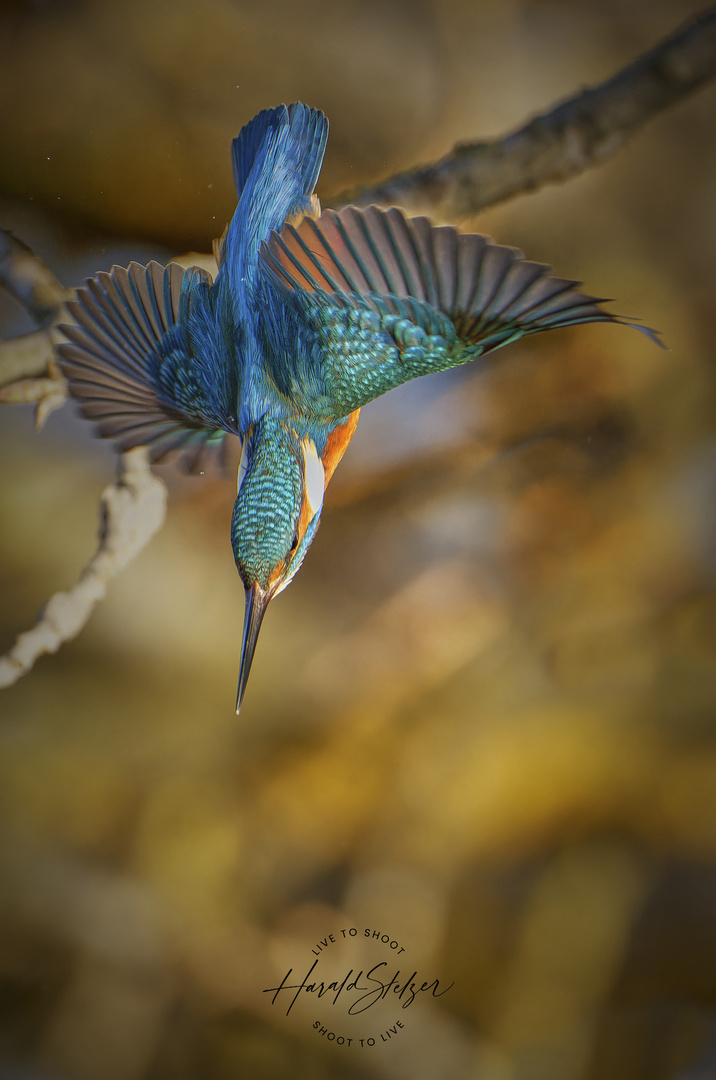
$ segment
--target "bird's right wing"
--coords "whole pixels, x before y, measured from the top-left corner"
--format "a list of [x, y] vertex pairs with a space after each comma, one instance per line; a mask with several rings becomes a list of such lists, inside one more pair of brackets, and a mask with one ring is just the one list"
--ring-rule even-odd
[[[279, 304], [269, 305], [268, 354], [284, 357], [268, 370], [278, 387], [298, 401], [303, 386], [342, 416], [409, 379], [465, 363], [527, 335], [586, 322], [624, 322], [653, 336], [653, 332], [603, 310], [601, 302], [578, 291], [578, 282], [552, 277], [548, 266], [526, 260], [519, 250], [495, 244], [478, 234], [462, 234], [452, 227], [433, 227], [426, 218], [407, 219], [398, 209], [347, 208], [339, 212], [327, 211], [317, 220], [309, 218], [271, 234], [261, 253], [264, 270], [288, 312], [295, 312], [301, 346], [292, 354], [285, 349], [289, 329]], [[272, 325], [278, 326], [273, 347], [270, 338]]]
[[238, 362], [226, 355], [227, 343], [235, 340], [229, 327], [224, 335], [208, 273], [195, 267], [186, 271], [173, 262], [164, 267], [153, 261], [145, 267], [133, 262], [127, 269], [118, 267], [89, 279], [68, 308], [76, 323], [61, 327], [69, 342], [60, 345], [60, 366], [85, 417], [98, 423], [99, 434], [112, 439], [119, 450], [147, 444], [152, 461], [161, 459], [174, 450], [184, 450], [184, 464], [191, 469], [198, 468], [207, 450], [221, 450], [226, 432], [237, 434]]

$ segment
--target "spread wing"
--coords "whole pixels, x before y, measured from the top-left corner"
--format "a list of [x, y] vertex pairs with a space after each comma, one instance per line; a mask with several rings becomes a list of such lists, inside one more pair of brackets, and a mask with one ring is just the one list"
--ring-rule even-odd
[[195, 267], [186, 271], [172, 262], [166, 268], [153, 261], [145, 267], [133, 262], [127, 269], [118, 267], [89, 279], [68, 308], [76, 323], [61, 327], [69, 342], [60, 345], [60, 365], [84, 416], [97, 422], [99, 434], [112, 439], [119, 450], [147, 444], [153, 462], [178, 449], [186, 451], [185, 463], [191, 470], [199, 467], [205, 450], [221, 450], [226, 432], [236, 433], [240, 369], [237, 355], [230, 355], [237, 336], [223, 321], [208, 273]]
[[[485, 236], [458, 233], [453, 227], [433, 227], [426, 218], [407, 219], [398, 209], [347, 208], [339, 212], [326, 211], [318, 220], [306, 218], [296, 227], [289, 224], [272, 234], [260, 253], [267, 276], [289, 314], [272, 304], [266, 332], [269, 373], [280, 389], [298, 399], [303, 385], [322, 395], [323, 407], [344, 415], [407, 380], [464, 363], [533, 333], [588, 322], [626, 322], [602, 309], [600, 301], [581, 293], [576, 282], [552, 277], [548, 266], [526, 260], [519, 250], [494, 244]], [[285, 344], [291, 317], [295, 318], [298, 347], [286, 360]], [[271, 360], [282, 337], [284, 342], [283, 360]]]

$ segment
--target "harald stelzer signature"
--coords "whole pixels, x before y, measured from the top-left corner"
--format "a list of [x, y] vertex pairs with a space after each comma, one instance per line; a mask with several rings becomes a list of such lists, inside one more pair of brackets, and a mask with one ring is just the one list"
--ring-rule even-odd
[[333, 993], [332, 1005], [336, 1005], [341, 995], [361, 995], [351, 1003], [347, 1010], [348, 1015], [358, 1015], [387, 997], [390, 992], [397, 995], [403, 1009], [409, 1008], [419, 993], [429, 993], [435, 998], [440, 997], [453, 987], [453, 981], [443, 989], [439, 989], [439, 980], [435, 979], [429, 983], [425, 981], [418, 985], [418, 972], [414, 972], [402, 981], [400, 970], [387, 982], [382, 981], [383, 971], [380, 978], [375, 974], [388, 966], [385, 961], [377, 964], [364, 974], [361, 969], [352, 979], [354, 972], [351, 968], [341, 981], [337, 979], [327, 983], [316, 978], [309, 982], [319, 962], [317, 958], [299, 983], [288, 984], [294, 968], [289, 969], [279, 986], [265, 989], [263, 993], [273, 993], [271, 1003], [275, 1004], [282, 991], [296, 991], [286, 1011], [288, 1016], [302, 991], [309, 994], [315, 994], [320, 998]]

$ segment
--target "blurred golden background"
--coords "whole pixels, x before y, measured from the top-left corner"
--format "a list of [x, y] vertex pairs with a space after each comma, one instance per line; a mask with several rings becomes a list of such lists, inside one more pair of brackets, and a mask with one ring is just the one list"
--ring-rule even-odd
[[[364, 410], [355, 439], [328, 492], [322, 528], [302, 571], [266, 619], [241, 718], [232, 714], [244, 603], [227, 536], [236, 481], [159, 469], [171, 491], [168, 524], [117, 581], [81, 635], [0, 696], [0, 1076], [20, 1080], [283, 1080], [290, 1077], [408, 1080], [705, 1080], [716, 1077], [716, 681], [714, 363], [716, 260], [716, 87], [710, 86], [648, 124], [614, 160], [562, 186], [551, 186], [460, 224], [521, 248], [663, 333], [668, 352], [630, 330], [600, 325], [556, 333], [500, 352], [485, 371], [462, 370], [408, 385]], [[17, 0], [0, 8], [0, 226], [13, 229], [69, 285], [116, 262], [207, 250], [233, 211], [229, 141], [259, 108], [299, 99], [327, 111], [332, 127], [319, 195], [437, 158], [457, 141], [496, 136], [584, 85], [604, 79], [701, 8], [687, 0], [313, 0], [206, 0]], [[2, 410], [1, 648], [8, 648], [53, 592], [70, 586], [94, 549], [98, 499], [116, 460], [68, 405], [35, 436], [29, 407]], [[443, 997], [379, 1015], [384, 1029], [401, 1015], [406, 1029], [370, 1051], [330, 1043], [311, 1026], [332, 1009], [314, 1002], [288, 1017], [261, 992], [311, 959], [316, 942], [348, 925], [381, 929], [405, 946], [405, 970], [455, 986]], [[0, 309], [5, 335], [29, 329], [6, 297]], [[341, 964], [370, 961], [341, 947]]]

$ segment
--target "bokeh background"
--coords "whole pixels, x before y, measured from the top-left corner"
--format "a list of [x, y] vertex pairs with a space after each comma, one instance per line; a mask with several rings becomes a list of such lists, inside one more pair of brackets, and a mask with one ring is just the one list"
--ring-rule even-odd
[[[614, 160], [574, 180], [510, 202], [463, 224], [521, 248], [663, 332], [668, 351], [625, 329], [589, 326], [516, 345], [481, 370], [464, 370], [410, 384], [365, 409], [355, 439], [328, 492], [322, 528], [301, 573], [267, 616], [241, 718], [232, 713], [244, 602], [227, 539], [235, 481], [160, 468], [172, 494], [165, 529], [117, 581], [83, 633], [0, 697], [0, 1076], [31, 1080], [281, 1080], [291, 1077], [409, 1080], [705, 1080], [716, 1077], [716, 695], [714, 354], [716, 263], [716, 85], [650, 122]], [[113, 263], [208, 250], [233, 210], [228, 142], [258, 109], [297, 98], [325, 109], [333, 125], [319, 193], [324, 196], [439, 156], [457, 141], [498, 135], [582, 86], [605, 78], [702, 6], [685, 0], [218, 0], [16, 0], [0, 7], [0, 223], [28, 242], [68, 286]], [[115, 456], [67, 406], [36, 436], [29, 406], [2, 411], [1, 645], [7, 648], [54, 591], [71, 586], [95, 547], [98, 495], [114, 474]], [[415, 1003], [399, 1036], [369, 1052], [333, 1046], [313, 1030], [313, 1006], [287, 1019], [260, 991], [309, 958], [316, 942], [348, 924], [380, 929], [401, 942], [411, 969], [456, 985], [440, 1000]], [[27, 331], [20, 310], [2, 300], [4, 334]]]

